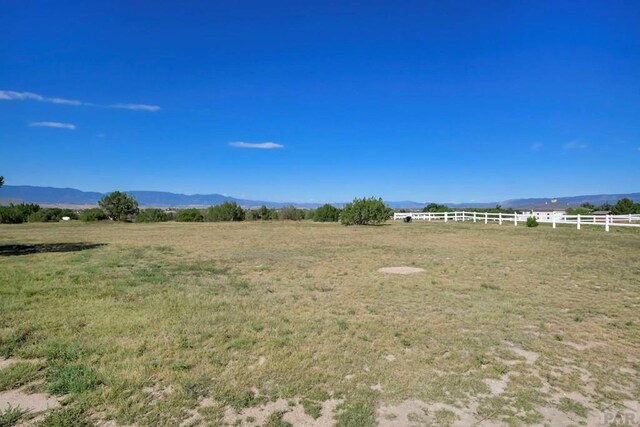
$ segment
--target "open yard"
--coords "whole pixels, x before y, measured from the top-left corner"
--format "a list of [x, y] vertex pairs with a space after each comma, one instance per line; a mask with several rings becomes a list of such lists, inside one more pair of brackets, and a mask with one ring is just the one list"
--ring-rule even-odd
[[[375, 227], [345, 227], [335, 224], [280, 222], [126, 224], [31, 224], [0, 227], [0, 426], [28, 420], [50, 426], [86, 423], [111, 426], [236, 425], [402, 426], [413, 425], [599, 425], [614, 422], [636, 426], [640, 421], [640, 231], [632, 229], [561, 228], [463, 223], [396, 223]], [[426, 271], [409, 275], [384, 274], [377, 269], [396, 266], [419, 267]], [[23, 414], [7, 407], [19, 403], [32, 411]]]

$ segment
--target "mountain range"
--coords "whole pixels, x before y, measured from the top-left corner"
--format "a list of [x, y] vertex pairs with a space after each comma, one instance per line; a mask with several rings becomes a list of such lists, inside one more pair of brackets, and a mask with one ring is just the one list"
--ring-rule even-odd
[[[206, 207], [223, 203], [227, 201], [234, 202], [244, 207], [258, 207], [262, 205], [276, 208], [288, 205], [309, 209], [319, 207], [321, 203], [276, 202], [235, 198], [219, 194], [197, 194], [189, 195], [176, 193], [155, 191], [134, 191], [126, 191], [126, 193], [133, 195], [142, 207], [182, 208], [191, 207]], [[95, 206], [105, 193], [93, 192], [87, 192], [71, 188], [61, 188], [20, 185], [6, 185], [0, 188], [0, 204], [19, 203], [36, 203], [47, 206], [61, 206], [78, 207]], [[465, 207], [474, 208], [493, 207], [500, 205], [505, 208], [523, 209], [534, 206], [567, 207], [575, 207], [587, 202], [596, 205], [600, 205], [607, 202], [614, 203], [618, 200], [625, 197], [640, 203], [640, 192], [621, 194], [601, 194], [551, 198], [532, 198], [514, 199], [497, 202], [443, 203], [451, 207], [460, 208]], [[387, 205], [393, 208], [418, 209], [431, 202], [399, 201], [386, 201]], [[345, 202], [334, 202], [334, 206], [342, 206]]]

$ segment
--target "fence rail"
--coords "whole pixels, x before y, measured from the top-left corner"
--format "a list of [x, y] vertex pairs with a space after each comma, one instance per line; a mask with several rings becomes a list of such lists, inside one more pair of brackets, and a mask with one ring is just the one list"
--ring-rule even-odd
[[492, 222], [505, 223], [512, 223], [516, 226], [520, 223], [524, 223], [530, 217], [535, 217], [538, 222], [545, 223], [551, 223], [554, 229], [559, 224], [575, 224], [578, 230], [583, 225], [597, 225], [604, 226], [605, 231], [609, 231], [610, 227], [640, 227], [640, 215], [636, 214], [622, 215], [570, 215], [559, 212], [540, 212], [504, 213], [476, 212], [455, 211], [453, 212], [422, 212], [394, 213], [393, 220], [403, 220], [409, 216], [413, 220], [421, 220], [432, 221], [441, 220], [445, 222], [452, 221], [463, 221], [482, 222], [487, 223]]

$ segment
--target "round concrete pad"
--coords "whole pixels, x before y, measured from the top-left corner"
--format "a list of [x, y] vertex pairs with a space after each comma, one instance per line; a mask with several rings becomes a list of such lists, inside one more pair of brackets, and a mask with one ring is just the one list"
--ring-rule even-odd
[[405, 275], [418, 273], [426, 271], [421, 268], [402, 266], [397, 267], [387, 267], [381, 268], [377, 271], [383, 273], [396, 274], [400, 274]]

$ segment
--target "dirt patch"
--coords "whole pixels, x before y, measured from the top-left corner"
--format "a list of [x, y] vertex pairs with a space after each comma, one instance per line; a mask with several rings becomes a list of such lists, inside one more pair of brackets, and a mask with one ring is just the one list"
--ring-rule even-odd
[[297, 427], [327, 427], [335, 425], [334, 414], [336, 407], [343, 401], [336, 399], [330, 399], [322, 403], [321, 416], [316, 419], [306, 414], [300, 400], [296, 398], [291, 400], [279, 399], [273, 402], [269, 402], [257, 407], [247, 408], [237, 412], [231, 408], [226, 408], [224, 416], [224, 423], [228, 425], [250, 426], [263, 425], [271, 414], [275, 412], [283, 412], [283, 420]]
[[522, 348], [511, 342], [505, 341], [504, 344], [506, 344], [511, 351], [524, 358], [527, 364], [534, 364], [538, 358], [539, 354], [535, 352], [526, 350]]
[[60, 404], [58, 399], [47, 394], [41, 393], [27, 394], [19, 390], [11, 390], [0, 393], [0, 411], [6, 410], [10, 407], [19, 407], [25, 410], [36, 413], [55, 408], [60, 407]]
[[477, 403], [473, 402], [467, 407], [462, 409], [454, 406], [441, 403], [429, 404], [419, 400], [406, 400], [397, 405], [380, 406], [377, 412], [377, 425], [380, 427], [401, 427], [417, 425], [437, 425], [448, 424], [456, 426], [468, 426], [481, 424], [483, 427], [487, 427], [501, 425], [485, 419], [480, 418], [477, 414]]
[[3, 359], [5, 358], [0, 358], [0, 369], [2, 369], [7, 367], [19, 361], [18, 360], [18, 359], [13, 358]]
[[396, 267], [386, 267], [378, 269], [378, 272], [392, 274], [396, 274], [405, 275], [418, 273], [426, 271], [421, 268], [402, 266], [398, 266]]

